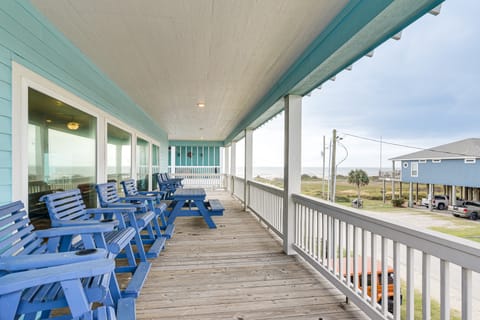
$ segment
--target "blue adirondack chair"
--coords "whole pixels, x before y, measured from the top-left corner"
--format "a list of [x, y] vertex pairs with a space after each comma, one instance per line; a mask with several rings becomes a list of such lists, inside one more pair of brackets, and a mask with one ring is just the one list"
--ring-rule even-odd
[[[104, 233], [104, 237], [105, 249], [108, 249], [112, 258], [117, 258], [122, 251], [127, 259], [127, 265], [118, 266], [115, 270], [116, 273], [127, 273], [131, 274], [127, 287], [121, 292], [121, 297], [132, 297], [137, 298], [151, 267], [151, 263], [147, 261], [142, 261], [137, 265], [131, 243], [135, 237], [135, 228], [127, 226], [124, 216], [129, 214], [134, 217], [135, 208], [97, 208], [87, 209], [83, 201], [82, 195], [80, 189], [68, 190], [70, 191], [59, 192], [43, 196], [41, 199], [46, 204], [53, 227], [57, 227], [77, 225], [88, 226], [114, 222], [118, 225], [114, 230]], [[117, 279], [112, 279], [112, 284], [113, 282]]]
[[174, 184], [172, 185], [176, 188], [182, 188], [183, 186], [183, 182], [182, 184], [183, 178], [170, 177], [172, 176], [168, 173], [162, 173], [163, 179], [167, 181], [169, 183]]
[[164, 200], [172, 200], [173, 198], [173, 194], [176, 190], [177, 189], [174, 184], [174, 183], [168, 181], [162, 174], [158, 173], [156, 175], [157, 179], [158, 189], [161, 191], [165, 192]]
[[[158, 257], [161, 251], [165, 246], [166, 237], [162, 235], [161, 229], [156, 215], [154, 211], [149, 211], [142, 198], [140, 197], [119, 197], [117, 190], [116, 183], [111, 182], [109, 183], [97, 184], [96, 189], [101, 207], [106, 208], [119, 208], [132, 207], [137, 210], [133, 213], [129, 213], [128, 217], [126, 221], [128, 225], [133, 227], [136, 231], [135, 238], [135, 242], [137, 249], [137, 253], [142, 261], [146, 261], [146, 258], [154, 258]], [[145, 252], [144, 245], [145, 244], [151, 245], [147, 252]], [[142, 234], [142, 230], [146, 230], [147, 234]]]
[[161, 228], [164, 232], [163, 234], [169, 239], [172, 237], [175, 227], [174, 223], [168, 224], [166, 218], [168, 214], [167, 208], [169, 204], [168, 201], [162, 200], [162, 199], [166, 192], [160, 191], [138, 191], [134, 179], [129, 179], [120, 182], [123, 188], [124, 192], [127, 197], [142, 197], [148, 206], [149, 210], [154, 211], [160, 219], [162, 223]]
[[[16, 319], [21, 317], [26, 320], [49, 317], [53, 309], [68, 307], [72, 317], [79, 317], [90, 310], [93, 303], [99, 303], [109, 306], [118, 306], [119, 301], [115, 301], [109, 289], [111, 276], [114, 266], [114, 261], [106, 258], [109, 252], [95, 247], [102, 241], [103, 233], [113, 230], [113, 224], [94, 225], [88, 228], [76, 226], [35, 231], [20, 200], [0, 207], [0, 319]], [[65, 252], [81, 240], [84, 250]]]

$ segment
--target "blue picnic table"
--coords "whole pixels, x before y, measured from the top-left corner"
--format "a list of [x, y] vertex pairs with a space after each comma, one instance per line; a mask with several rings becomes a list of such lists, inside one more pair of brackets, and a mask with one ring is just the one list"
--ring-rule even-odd
[[173, 207], [169, 215], [168, 224], [173, 223], [177, 217], [186, 216], [201, 216], [205, 221], [210, 228], [216, 228], [215, 224], [211, 217], [212, 211], [208, 209], [205, 205], [206, 191], [202, 188], [181, 188], [177, 189], [173, 195]]

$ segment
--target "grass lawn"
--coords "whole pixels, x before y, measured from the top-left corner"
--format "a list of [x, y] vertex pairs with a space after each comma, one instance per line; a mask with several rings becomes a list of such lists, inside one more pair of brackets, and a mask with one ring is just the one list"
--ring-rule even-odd
[[[422, 320], [422, 295], [420, 291], [414, 289], [414, 319]], [[432, 298], [431, 303], [431, 319], [440, 319], [440, 303]], [[406, 319], [406, 291], [405, 293], [406, 284], [403, 280], [401, 284], [402, 288], [403, 302], [401, 308], [401, 319]], [[461, 320], [461, 313], [457, 310], [451, 308], [450, 317], [451, 320]]]

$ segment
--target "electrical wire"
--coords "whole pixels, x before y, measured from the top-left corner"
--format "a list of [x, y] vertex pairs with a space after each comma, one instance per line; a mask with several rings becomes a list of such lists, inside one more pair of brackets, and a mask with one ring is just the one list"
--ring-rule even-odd
[[413, 146], [406, 145], [392, 142], [390, 142], [373, 138], [365, 137], [353, 134], [343, 132], [340, 134], [363, 140], [390, 145], [396, 146], [423, 151], [428, 151], [440, 153], [453, 155], [457, 156], [470, 157], [476, 158], [480, 157], [480, 155], [474, 155], [470, 154], [453, 152], [440, 150], [432, 148], [424, 148]]

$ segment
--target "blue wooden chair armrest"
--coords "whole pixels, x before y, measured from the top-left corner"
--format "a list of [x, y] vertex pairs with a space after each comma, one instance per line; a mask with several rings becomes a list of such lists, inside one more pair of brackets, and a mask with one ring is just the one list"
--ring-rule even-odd
[[0, 270], [10, 272], [14, 272], [36, 268], [43, 268], [81, 262], [102, 259], [107, 257], [108, 251], [104, 249], [87, 250], [73, 252], [51, 253], [47, 253], [39, 255], [25, 255], [2, 257], [0, 261]]
[[115, 262], [113, 259], [98, 259], [95, 261], [86, 261], [65, 265], [31, 270], [8, 274], [1, 277], [0, 286], [0, 295], [8, 294], [29, 288], [45, 284], [68, 280], [72, 280], [81, 278], [92, 277], [99, 275], [110, 273], [114, 270]]
[[139, 191], [137, 192], [141, 195], [153, 196], [157, 196], [161, 197], [166, 193], [163, 191]]
[[68, 227], [54, 228], [42, 230], [37, 230], [36, 233], [39, 237], [44, 238], [59, 237], [64, 236], [81, 235], [85, 234], [102, 233], [111, 231], [114, 229], [114, 225], [105, 223], [101, 224], [98, 223], [94, 225], [89, 225], [87, 229], [85, 226], [74, 226]]
[[141, 195], [137, 195], [133, 196], [121, 197], [120, 200], [123, 201], [129, 202], [132, 201], [155, 201], [156, 199], [156, 197], [155, 196]]
[[89, 208], [85, 209], [86, 212], [92, 214], [114, 214], [119, 212], [120, 213], [124, 213], [129, 211], [134, 212], [135, 210], [134, 208], [127, 206], [122, 206], [124, 207], [117, 208], [113, 207], [109, 208]]
[[123, 202], [125, 203], [106, 203], [105, 206], [107, 208], [135, 208], [135, 211], [140, 210], [145, 210], [146, 208], [145, 204], [127, 203]]
[[119, 224], [119, 220], [114, 220], [108, 219], [106, 220], [61, 220], [51, 221], [52, 227], [63, 227], [84, 226], [90, 226], [94, 225], [103, 224], [111, 225], [116, 228]]

